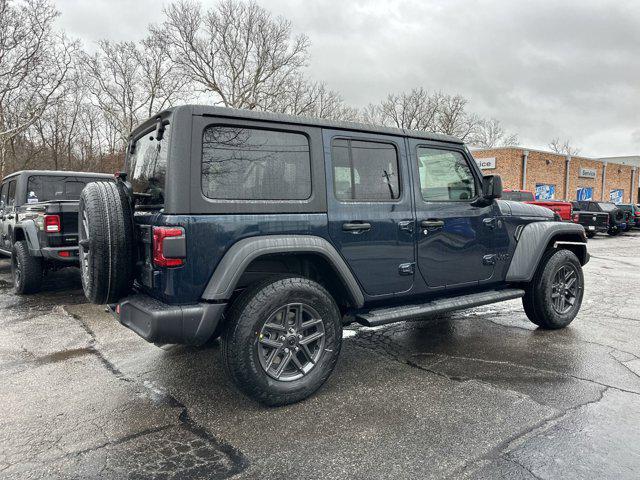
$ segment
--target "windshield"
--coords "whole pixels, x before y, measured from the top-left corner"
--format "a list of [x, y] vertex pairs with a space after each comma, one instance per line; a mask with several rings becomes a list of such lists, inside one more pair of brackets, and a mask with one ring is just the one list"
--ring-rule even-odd
[[164, 205], [165, 178], [167, 163], [167, 147], [169, 131], [169, 126], [165, 124], [165, 130], [161, 141], [156, 140], [155, 130], [144, 135], [135, 142], [133, 153], [129, 156], [127, 164], [128, 177], [135, 193], [138, 205], [160, 207]]
[[106, 179], [102, 178], [67, 176], [35, 175], [37, 176], [30, 176], [27, 183], [27, 194], [26, 203], [33, 203], [64, 200], [78, 200], [82, 190], [88, 183]]
[[617, 208], [615, 204], [611, 203], [599, 203], [598, 205], [600, 206], [603, 211], [609, 212], [613, 211]]

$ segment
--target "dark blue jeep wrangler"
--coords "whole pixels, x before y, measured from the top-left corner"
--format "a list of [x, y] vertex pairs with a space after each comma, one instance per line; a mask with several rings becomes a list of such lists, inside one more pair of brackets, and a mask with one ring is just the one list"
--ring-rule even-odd
[[483, 176], [464, 144], [455, 138], [435, 134], [202, 106], [186, 106], [164, 111], [132, 132], [125, 169], [118, 182], [95, 182], [83, 189], [80, 205], [80, 253], [84, 291], [92, 302], [109, 305], [120, 322], [150, 342], [200, 344], [221, 335], [225, 368], [240, 390], [265, 404], [280, 405], [302, 400], [319, 388], [332, 372], [340, 352], [343, 324], [354, 321], [370, 327], [521, 297], [527, 317], [542, 328], [564, 328], [576, 317], [583, 297], [583, 266], [588, 260], [585, 232], [581, 225], [556, 222], [550, 209], [500, 200], [502, 186], [499, 176]]

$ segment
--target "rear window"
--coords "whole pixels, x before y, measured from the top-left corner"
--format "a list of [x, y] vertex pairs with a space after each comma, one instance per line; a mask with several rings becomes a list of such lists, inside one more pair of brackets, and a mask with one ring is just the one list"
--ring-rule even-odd
[[210, 126], [204, 129], [202, 151], [202, 189], [205, 196], [212, 199], [229, 200], [305, 200], [311, 196], [311, 171], [309, 142], [304, 134], [273, 130], [226, 126]]
[[616, 210], [617, 208], [615, 204], [611, 203], [598, 203], [598, 204], [602, 210], [606, 212], [610, 212]]
[[65, 200], [78, 200], [81, 192], [87, 183], [105, 179], [97, 177], [96, 178], [88, 177], [65, 176], [36, 175], [29, 177], [27, 184], [27, 193], [26, 204], [32, 203]]
[[518, 202], [530, 201], [534, 201], [534, 196], [531, 192], [517, 191], [503, 191], [502, 198], [503, 200], [520, 201]]
[[159, 142], [155, 137], [156, 133], [153, 131], [139, 138], [133, 145], [133, 153], [129, 154], [127, 165], [128, 177], [136, 197], [136, 203], [139, 205], [160, 207], [164, 205], [165, 180], [167, 165], [167, 149], [169, 134], [169, 124], [164, 126], [164, 134]]

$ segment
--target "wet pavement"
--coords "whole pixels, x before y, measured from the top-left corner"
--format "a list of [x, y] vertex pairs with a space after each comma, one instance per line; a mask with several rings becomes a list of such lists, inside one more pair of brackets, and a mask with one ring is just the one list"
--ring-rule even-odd
[[46, 293], [22, 298], [11, 294], [8, 260], [0, 261], [0, 479], [59, 478], [214, 479], [225, 478], [422, 478], [619, 479], [640, 477], [640, 311], [637, 289], [640, 279], [640, 231], [617, 238], [599, 236], [588, 243], [592, 259], [585, 269], [586, 291], [582, 312], [567, 330], [540, 331], [526, 319], [518, 300], [413, 323], [402, 323], [375, 329], [348, 327], [340, 360], [332, 377], [318, 393], [306, 401], [283, 408], [265, 408], [238, 394], [222, 372], [218, 341], [197, 349], [178, 346], [160, 348], [150, 345], [114, 321], [102, 308], [84, 302], [76, 269], [59, 271], [47, 278]]

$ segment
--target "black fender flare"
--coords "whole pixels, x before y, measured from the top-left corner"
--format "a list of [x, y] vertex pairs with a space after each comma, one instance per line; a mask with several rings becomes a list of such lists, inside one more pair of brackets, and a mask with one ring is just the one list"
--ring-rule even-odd
[[38, 229], [33, 219], [26, 219], [19, 224], [15, 226], [12, 232], [12, 241], [15, 241], [17, 231], [22, 230], [30, 253], [33, 256], [42, 256], [42, 254], [38, 236]]
[[360, 307], [364, 306], [364, 296], [360, 287], [346, 263], [333, 246], [325, 239], [321, 237], [308, 235], [270, 235], [245, 238], [232, 245], [220, 261], [208, 283], [201, 298], [207, 301], [221, 301], [230, 299], [241, 276], [252, 261], [260, 256], [277, 253], [315, 253], [324, 257], [333, 267], [347, 288], [351, 300], [355, 306]]
[[[506, 282], [530, 282], [546, 249], [550, 245], [554, 248], [560, 248], [564, 245], [577, 249], [581, 252], [580, 259], [582, 265], [586, 264], [589, 258], [586, 237], [583, 226], [578, 224], [559, 222], [534, 222], [524, 226], [520, 233], [518, 242], [506, 276]], [[566, 240], [567, 237], [572, 237], [577, 240]]]

